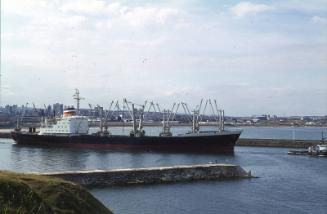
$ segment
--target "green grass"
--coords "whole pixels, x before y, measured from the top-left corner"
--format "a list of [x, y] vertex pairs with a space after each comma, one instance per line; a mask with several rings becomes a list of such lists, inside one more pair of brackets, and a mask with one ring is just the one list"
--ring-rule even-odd
[[54, 213], [72, 213], [87, 214], [98, 213], [111, 213], [111, 211], [109, 210], [96, 199], [84, 188], [79, 185], [59, 179], [39, 175], [21, 174], [4, 171], [0, 171], [0, 214], [21, 213], [36, 213], [43, 214]]

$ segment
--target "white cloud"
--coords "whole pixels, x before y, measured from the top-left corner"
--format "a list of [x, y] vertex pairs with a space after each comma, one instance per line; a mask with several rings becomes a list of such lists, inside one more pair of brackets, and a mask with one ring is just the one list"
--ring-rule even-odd
[[327, 18], [322, 17], [318, 16], [313, 16], [311, 19], [311, 21], [317, 24], [321, 24], [326, 25], [327, 23]]
[[159, 25], [157, 24], [162, 25], [166, 24], [171, 20], [175, 19], [180, 14], [179, 10], [175, 9], [167, 8], [163, 8], [151, 7], [148, 6], [144, 7], [138, 7], [130, 9], [127, 9], [125, 13], [122, 14], [119, 18], [130, 25], [136, 27], [140, 27], [149, 26], [154, 24]]
[[24, 15], [28, 15], [29, 16], [33, 15], [33, 9], [35, 14], [35, 8], [37, 11], [41, 11], [47, 8], [48, 6], [47, 2], [46, 1], [38, 0], [9, 0], [4, 2], [0, 5], [2, 6], [1, 11], [3, 11], [5, 15], [6, 14]]
[[[174, 4], [170, 2], [158, 3], [154, 1], [145, 4], [125, 1], [117, 2], [101, 0], [90, 1], [80, 0], [59, 1], [49, 0], [5, 0], [4, 29], [1, 35], [2, 40], [4, 81], [14, 96], [5, 92], [3, 101], [16, 103], [26, 99], [26, 94], [37, 95], [40, 103], [49, 102], [45, 99], [52, 97], [53, 102], [71, 102], [69, 91], [76, 87], [80, 88], [84, 96], [99, 104], [109, 97], [127, 97], [135, 99], [148, 97], [168, 103], [172, 100], [184, 100], [197, 103], [201, 97], [221, 97], [234, 113], [251, 112], [267, 109], [267, 94], [274, 93], [285, 84], [295, 88], [300, 88], [303, 82], [307, 82], [308, 88], [314, 85], [320, 90], [324, 84], [320, 82], [322, 72], [326, 70], [326, 40], [320, 29], [325, 26], [317, 25], [313, 28], [312, 23], [324, 23], [326, 19], [321, 16], [315, 16], [323, 13], [318, 11], [309, 13], [313, 22], [308, 24], [308, 14], [304, 16], [302, 11], [291, 10], [290, 14], [296, 13], [302, 17], [291, 22], [283, 17], [274, 15], [274, 19], [256, 20], [252, 24], [246, 19], [231, 19], [231, 12], [238, 17], [242, 17], [274, 9], [289, 12], [276, 4], [269, 5], [241, 2], [231, 9], [224, 7], [218, 9], [224, 12], [218, 14], [206, 5], [200, 10], [195, 3]], [[239, 110], [240, 103], [247, 102], [248, 94], [254, 94], [259, 91], [253, 102], [265, 98], [265, 102], [259, 103], [250, 110], [247, 106]], [[32, 86], [41, 84], [44, 89], [55, 89], [55, 93], [50, 95]], [[276, 95], [270, 102], [271, 106], [279, 99]], [[303, 105], [298, 108], [305, 113], [307, 108]], [[21, 78], [26, 72], [30, 73], [29, 78]], [[242, 83], [246, 83], [247, 91], [241, 87]], [[321, 99], [317, 93], [314, 98]], [[270, 87], [275, 90], [263, 90]], [[299, 71], [296, 75], [292, 71]]]
[[105, 11], [106, 7], [106, 2], [99, 0], [94, 0], [90, 1], [78, 1], [70, 2], [63, 4], [60, 8], [60, 10], [67, 13], [70, 12], [79, 13], [83, 13], [90, 14], [97, 13]]
[[102, 19], [107, 19], [106, 23], [102, 20], [96, 23], [96, 27], [106, 27], [111, 28], [114, 24], [119, 25], [126, 24], [135, 27], [141, 27], [153, 25], [162, 25], [166, 24], [170, 20], [175, 18], [181, 13], [178, 9], [174, 8], [153, 6], [154, 5], [134, 6], [136, 7], [127, 6], [123, 5], [119, 2], [108, 3], [100, 0], [94, 1], [77, 1], [65, 3], [60, 7], [60, 10], [65, 13], [68, 14], [74, 13], [88, 15], [94, 15], [101, 16]]
[[106, 10], [111, 14], [124, 14], [125, 12], [128, 8], [129, 7], [125, 6], [122, 5], [118, 2], [114, 2], [110, 4], [109, 3], [106, 7]]
[[231, 8], [231, 12], [235, 15], [239, 17], [242, 17], [248, 15], [255, 14], [271, 10], [273, 9], [272, 7], [265, 4], [257, 4], [249, 2], [240, 2]]
[[70, 28], [74, 27], [78, 27], [82, 25], [87, 19], [85, 16], [76, 15], [73, 15], [69, 16], [51, 16], [46, 19], [42, 20], [40, 24], [49, 25], [53, 27], [54, 26], [59, 26], [63, 27], [64, 26]]

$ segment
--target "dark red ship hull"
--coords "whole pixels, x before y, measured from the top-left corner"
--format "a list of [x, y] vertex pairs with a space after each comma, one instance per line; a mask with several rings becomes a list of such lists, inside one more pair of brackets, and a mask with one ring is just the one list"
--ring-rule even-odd
[[155, 151], [189, 152], [202, 153], [217, 153], [234, 154], [234, 146], [240, 135], [240, 132], [227, 132], [223, 134], [204, 134], [196, 135], [192, 134], [188, 135], [165, 137], [161, 136], [153, 136], [133, 137], [121, 135], [111, 135], [107, 136], [89, 135], [67, 136], [61, 136], [39, 135], [34, 133], [12, 132], [11, 134], [13, 139], [15, 140], [17, 144], [63, 147], [88, 148], [96, 148], [114, 150], [132, 150]]

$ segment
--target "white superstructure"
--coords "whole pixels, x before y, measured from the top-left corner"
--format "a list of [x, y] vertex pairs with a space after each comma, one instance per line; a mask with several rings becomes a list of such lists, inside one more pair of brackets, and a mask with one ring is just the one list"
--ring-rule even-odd
[[88, 134], [89, 128], [88, 122], [88, 118], [83, 116], [77, 116], [76, 113], [75, 109], [71, 108], [64, 110], [62, 118], [58, 120], [55, 124], [48, 124], [47, 120], [40, 128], [39, 136], [40, 135], [71, 135]]

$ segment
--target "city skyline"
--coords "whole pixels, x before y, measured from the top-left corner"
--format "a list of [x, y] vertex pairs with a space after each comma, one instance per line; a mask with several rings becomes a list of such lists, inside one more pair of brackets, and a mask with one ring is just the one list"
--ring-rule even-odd
[[111, 100], [125, 98], [140, 103], [146, 100], [162, 103], [168, 107], [174, 102], [184, 101], [193, 106], [197, 105], [202, 98], [215, 98], [227, 114], [236, 116], [268, 114], [285, 115], [327, 115], [327, 1], [223, 1], [219, 4], [211, 1], [159, 1], [153, 2], [135, 1], [30, 1], [6, 0], [1, 2], [1, 91], [1, 105], [34, 103], [38, 106], [48, 103], [58, 103], [75, 104], [72, 96], [76, 87], [81, 90], [81, 96], [87, 99], [81, 103], [81, 108], [87, 108], [88, 103], [95, 105], [108, 106]]
[[[21, 105], [13, 104], [12, 105], [8, 104], [4, 106], [0, 106], [0, 113], [18, 113], [22, 112], [26, 110], [29, 112], [35, 112], [40, 113], [42, 110], [47, 112], [55, 110], [56, 112], [60, 112], [62, 113], [65, 109], [70, 108], [76, 108], [76, 104], [69, 104], [69, 105], [62, 103], [45, 104], [42, 106], [38, 106], [33, 103], [26, 103]], [[327, 115], [293, 115], [271, 114], [268, 112], [262, 114], [256, 113], [249, 115], [235, 115], [229, 114], [224, 116], [231, 117], [248, 118], [252, 117], [254, 118], [258, 117], [277, 118], [301, 118], [305, 117], [316, 118], [326, 118]], [[121, 105], [119, 109], [113, 105], [110, 109], [110, 104], [107, 106], [93, 105], [89, 103], [85, 106], [80, 108], [83, 112], [87, 112], [98, 111], [98, 109], [102, 109], [102, 111], [123, 112], [129, 112], [126, 106]], [[161, 114], [164, 111], [171, 111], [171, 106], [165, 106], [160, 112], [157, 107], [154, 110], [153, 107], [149, 107], [149, 102], [147, 102], [144, 109], [145, 113], [157, 113]], [[213, 115], [211, 107], [207, 107], [204, 112], [204, 105], [203, 103], [200, 113], [202, 115]], [[174, 103], [176, 104], [174, 109], [177, 114], [188, 114], [181, 106], [176, 112], [176, 107], [179, 103]], [[186, 102], [185, 104], [190, 108], [191, 114], [194, 109], [200, 106], [189, 106]], [[136, 110], [139, 111], [142, 109], [142, 104], [136, 104]], [[60, 111], [56, 110], [60, 107]], [[155, 106], [158, 103], [154, 103]], [[115, 99], [115, 104], [117, 101]]]

